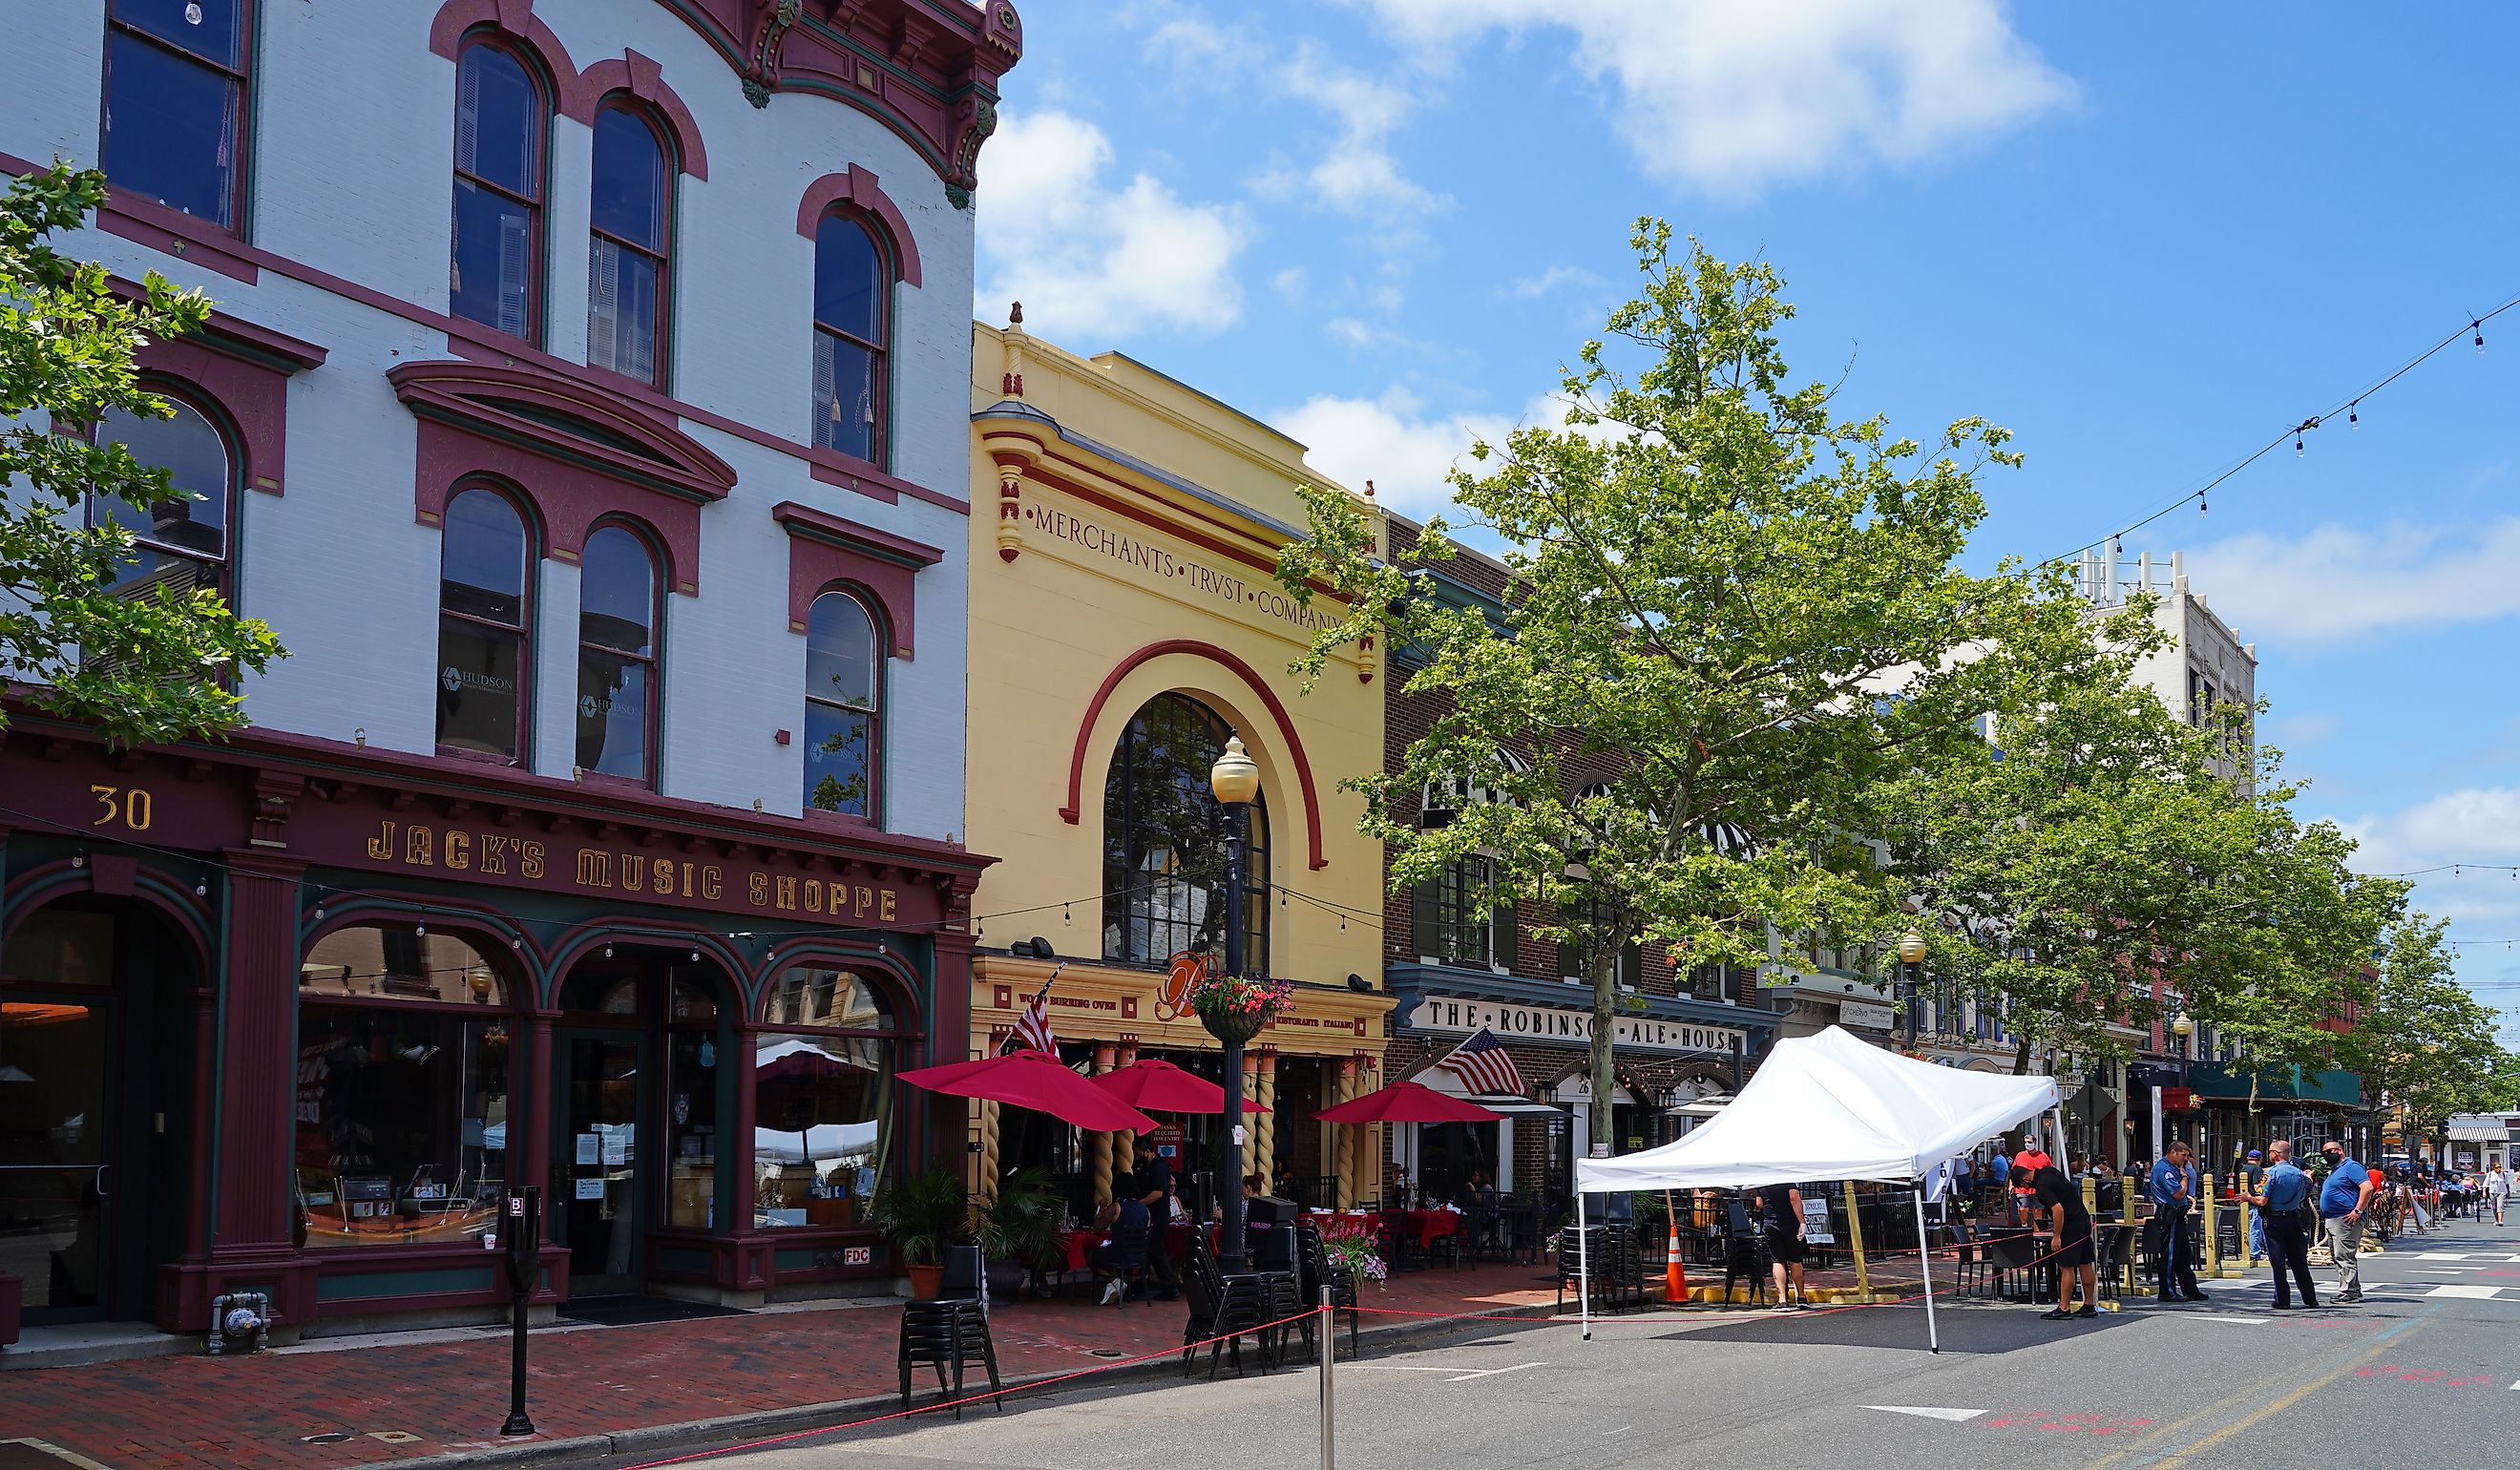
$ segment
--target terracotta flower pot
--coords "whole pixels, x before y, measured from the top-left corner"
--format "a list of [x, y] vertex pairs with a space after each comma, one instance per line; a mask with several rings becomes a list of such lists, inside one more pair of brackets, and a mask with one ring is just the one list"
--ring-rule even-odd
[[913, 1298], [930, 1302], [940, 1295], [944, 1269], [942, 1265], [914, 1265], [905, 1268], [912, 1285]]

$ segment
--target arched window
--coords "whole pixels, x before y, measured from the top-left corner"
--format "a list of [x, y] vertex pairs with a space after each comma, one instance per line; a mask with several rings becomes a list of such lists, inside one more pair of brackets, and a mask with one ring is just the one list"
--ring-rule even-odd
[[173, 418], [145, 418], [111, 409], [96, 426], [99, 444], [120, 443], [142, 467], [167, 470], [172, 488], [185, 497], [142, 508], [111, 494], [91, 495], [88, 512], [91, 525], [117, 524], [135, 539], [131, 557], [117, 571], [113, 590], [118, 597], [150, 597], [160, 584], [179, 596], [201, 588], [227, 593], [231, 522], [238, 457], [226, 434], [203, 412], [180, 396], [168, 396]]
[[880, 992], [853, 971], [810, 961], [782, 970], [764, 1006], [764, 1027], [754, 1042], [756, 1221], [770, 1226], [854, 1225], [888, 1169], [895, 1112], [892, 1078], [912, 1030], [902, 1025]]
[[184, 6], [161, 0], [110, 0], [106, 42], [103, 167], [116, 193], [129, 192], [233, 231], [239, 227], [245, 171], [240, 163], [248, 134], [245, 122], [249, 59], [248, 0], [207, 0]]
[[462, 937], [409, 925], [370, 925], [338, 929], [314, 942], [300, 966], [294, 1122], [295, 1201], [310, 1248], [471, 1242], [494, 1227], [509, 1172], [509, 1061], [514, 1053], [506, 979], [481, 948]]
[[885, 430], [887, 405], [888, 311], [892, 272], [886, 253], [865, 223], [846, 213], [832, 213], [821, 220], [816, 237], [813, 444], [846, 453], [879, 466], [885, 465]]
[[524, 752], [529, 681], [531, 542], [516, 504], [498, 491], [478, 487], [461, 490], [448, 501], [443, 516], [436, 743], [442, 751], [468, 752], [517, 763]]
[[549, 100], [533, 69], [516, 53], [488, 38], [469, 41], [458, 58], [454, 195], [450, 271], [450, 313], [531, 342], [539, 341], [544, 142], [549, 130]]
[[864, 604], [846, 592], [827, 592], [811, 605], [807, 648], [804, 773], [804, 801], [814, 809], [865, 817], [875, 815], [875, 781], [878, 764], [882, 664], [877, 625]]
[[[1209, 787], [1210, 770], [1232, 731], [1211, 710], [1183, 694], [1168, 692], [1149, 700], [1131, 720], [1115, 748], [1107, 776], [1104, 810], [1103, 957], [1127, 962], [1160, 963], [1179, 951], [1223, 952], [1226, 860], [1224, 816]], [[1246, 968], [1254, 975], [1268, 974], [1268, 827], [1264, 795], [1247, 808], [1243, 924]]]
[[664, 141], [649, 116], [618, 101], [597, 113], [594, 130], [588, 301], [588, 363], [662, 386], [664, 332], [670, 317], [669, 249], [672, 173]]
[[607, 523], [586, 539], [581, 560], [581, 604], [576, 765], [583, 771], [652, 782], [657, 682], [657, 574], [654, 555], [646, 541], [624, 525]]

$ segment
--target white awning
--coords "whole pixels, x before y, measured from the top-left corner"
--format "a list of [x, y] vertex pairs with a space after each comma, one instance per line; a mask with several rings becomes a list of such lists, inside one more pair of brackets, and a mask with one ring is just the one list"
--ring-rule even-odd
[[2480, 1115], [2453, 1115], [2446, 1125], [2448, 1138], [2453, 1141], [2482, 1142], [2503, 1142], [2509, 1139], [2508, 1128], [2498, 1118]]
[[1497, 1113], [1508, 1116], [1564, 1118], [1570, 1115], [1568, 1109], [1561, 1106], [1539, 1102], [1517, 1094], [1499, 1094], [1481, 1093], [1469, 1096], [1467, 1100]]

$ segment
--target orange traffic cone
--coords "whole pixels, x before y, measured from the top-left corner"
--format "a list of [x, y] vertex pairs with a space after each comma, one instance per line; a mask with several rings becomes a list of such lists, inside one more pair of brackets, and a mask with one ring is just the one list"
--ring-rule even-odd
[[1666, 1301], [1674, 1305], [1685, 1304], [1688, 1299], [1680, 1236], [1675, 1218], [1671, 1224], [1668, 1239], [1666, 1272]]

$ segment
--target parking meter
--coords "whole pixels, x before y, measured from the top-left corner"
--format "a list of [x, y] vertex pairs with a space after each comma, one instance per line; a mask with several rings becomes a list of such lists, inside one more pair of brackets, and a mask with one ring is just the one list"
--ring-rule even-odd
[[524, 1406], [527, 1366], [527, 1322], [529, 1299], [539, 1280], [542, 1224], [541, 1187], [527, 1185], [519, 1191], [506, 1194], [501, 1205], [500, 1233], [504, 1253], [503, 1264], [512, 1293], [512, 1377], [510, 1413], [500, 1432], [504, 1436], [531, 1435], [536, 1432]]

